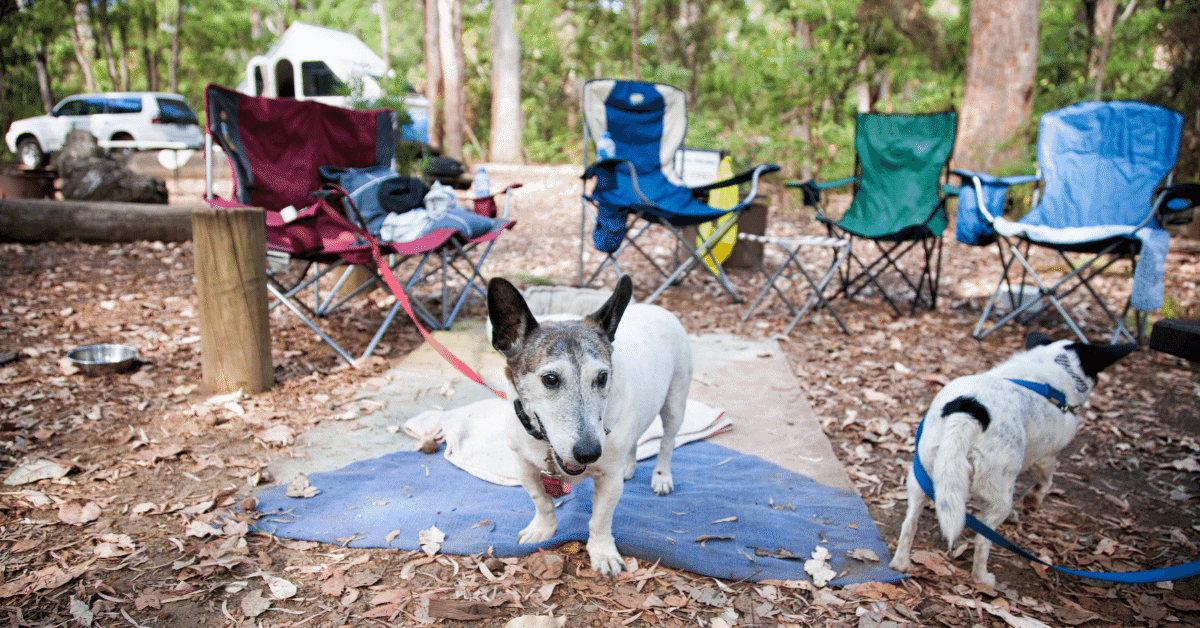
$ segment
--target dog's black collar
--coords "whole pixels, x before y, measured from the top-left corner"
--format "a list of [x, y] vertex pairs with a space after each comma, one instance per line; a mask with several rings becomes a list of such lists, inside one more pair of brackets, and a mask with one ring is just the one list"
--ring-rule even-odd
[[516, 399], [513, 403], [515, 413], [522, 425], [531, 436], [538, 440], [545, 440], [545, 436], [542, 430], [538, 429], [540, 422], [538, 427], [534, 426], [533, 422], [529, 416], [524, 410], [520, 400]]

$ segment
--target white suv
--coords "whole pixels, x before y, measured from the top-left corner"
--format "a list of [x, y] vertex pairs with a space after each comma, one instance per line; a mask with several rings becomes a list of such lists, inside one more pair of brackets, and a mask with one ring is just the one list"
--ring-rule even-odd
[[113, 151], [128, 152], [136, 150], [201, 148], [203, 136], [195, 113], [184, 98], [178, 94], [146, 92], [113, 92], [71, 96], [61, 101], [50, 114], [14, 121], [5, 136], [9, 150], [18, 154], [20, 162], [29, 167], [38, 167], [45, 163], [48, 154], [60, 150], [68, 132], [74, 128], [88, 131], [96, 137], [100, 146]]

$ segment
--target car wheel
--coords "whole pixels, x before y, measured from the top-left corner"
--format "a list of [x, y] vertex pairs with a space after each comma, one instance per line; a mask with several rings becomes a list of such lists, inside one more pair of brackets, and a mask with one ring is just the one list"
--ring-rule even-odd
[[19, 160], [22, 165], [31, 168], [37, 168], [41, 166], [45, 163], [45, 154], [37, 140], [31, 137], [27, 137], [18, 142], [17, 151]]
[[[127, 160], [136, 150], [132, 147], [116, 147], [109, 150], [109, 155], [121, 161]], [[119, 133], [110, 138], [114, 141], [120, 141], [131, 142], [135, 139], [130, 135], [126, 133]]]

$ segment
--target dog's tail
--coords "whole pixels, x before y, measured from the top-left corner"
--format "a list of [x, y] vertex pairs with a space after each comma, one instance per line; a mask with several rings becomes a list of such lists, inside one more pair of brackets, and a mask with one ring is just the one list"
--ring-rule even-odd
[[972, 469], [969, 457], [970, 450], [975, 440], [985, 429], [989, 420], [987, 410], [973, 398], [960, 397], [943, 406], [942, 414], [945, 422], [937, 456], [934, 460], [931, 477], [936, 495], [935, 508], [943, 536], [951, 547], [965, 525], [966, 505], [970, 490]]

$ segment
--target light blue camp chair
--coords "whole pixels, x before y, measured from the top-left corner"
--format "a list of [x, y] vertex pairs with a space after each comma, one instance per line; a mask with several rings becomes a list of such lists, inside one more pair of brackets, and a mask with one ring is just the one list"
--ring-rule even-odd
[[[675, 156], [686, 136], [686, 96], [681, 90], [669, 85], [606, 79], [588, 81], [583, 88], [584, 138], [584, 189], [582, 202], [579, 286], [588, 287], [609, 267], [618, 275], [625, 273], [618, 258], [631, 249], [638, 251], [664, 279], [644, 302], [653, 302], [667, 287], [680, 281], [693, 267], [705, 268], [703, 257], [732, 227], [733, 221], [725, 222], [701, 243], [685, 236], [682, 228], [707, 222], [729, 214], [740, 215], [756, 196], [760, 176], [780, 169], [775, 164], [764, 164], [725, 180], [698, 187], [688, 187], [675, 167]], [[658, 259], [637, 240], [657, 224], [673, 235], [676, 254], [669, 260]], [[749, 191], [733, 209], [715, 209], [702, 201], [710, 190], [749, 183]], [[739, 303], [740, 297], [718, 264], [714, 270], [722, 287]], [[585, 252], [589, 245], [601, 253], [602, 259], [588, 275]], [[596, 182], [589, 193], [586, 183], [594, 178]], [[588, 229], [593, 231], [589, 242]]]
[[[1138, 102], [1084, 102], [1049, 112], [1041, 117], [1037, 151], [1037, 175], [1002, 177], [955, 169], [962, 180], [956, 227], [956, 239], [975, 246], [997, 242], [1003, 273], [972, 334], [980, 339], [1011, 320], [1027, 324], [1037, 315], [1053, 307], [1076, 338], [1088, 340], [1069, 308], [1077, 304], [1063, 301], [1080, 289], [1091, 295], [1113, 326], [1110, 342], [1142, 340], [1147, 312], [1160, 308], [1163, 300], [1163, 280], [1170, 235], [1163, 228], [1164, 217], [1196, 204], [1194, 185], [1171, 186], [1171, 171], [1178, 155], [1183, 116], [1171, 110]], [[1131, 294], [1119, 314], [1110, 308], [1093, 279], [1121, 259], [1130, 259], [1134, 268]], [[1012, 222], [1002, 215], [1009, 186], [1036, 182], [1031, 211]], [[1032, 246], [1057, 251], [1069, 270], [1061, 277], [1046, 279], [1039, 276], [1029, 258]], [[1132, 309], [1134, 330], [1126, 323]], [[994, 314], [999, 319], [988, 326]]]

